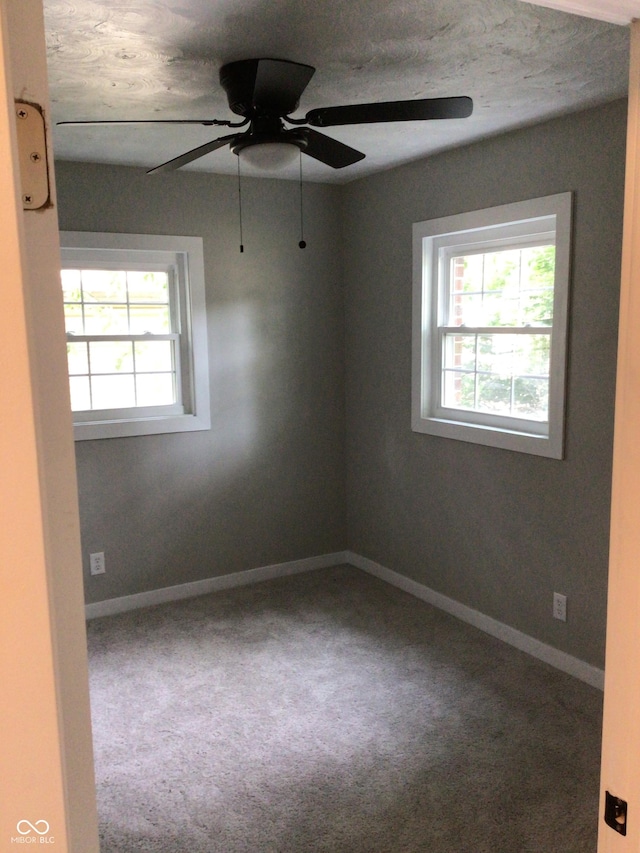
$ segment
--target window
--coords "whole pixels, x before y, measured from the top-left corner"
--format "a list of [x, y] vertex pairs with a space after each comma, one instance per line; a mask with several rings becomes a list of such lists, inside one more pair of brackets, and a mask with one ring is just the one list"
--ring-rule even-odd
[[571, 193], [567, 193], [414, 224], [414, 297], [412, 427], [414, 431], [556, 458], [563, 456], [565, 369], [570, 242]]
[[66, 327], [70, 391], [76, 440], [208, 429], [210, 425], [206, 323], [202, 242], [201, 238], [70, 232], [61, 232], [62, 282]]

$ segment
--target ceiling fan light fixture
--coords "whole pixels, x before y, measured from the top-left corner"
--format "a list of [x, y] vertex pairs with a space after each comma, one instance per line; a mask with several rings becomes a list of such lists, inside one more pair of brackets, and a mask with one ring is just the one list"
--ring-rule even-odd
[[[303, 118], [294, 118], [291, 114], [297, 109], [300, 98], [314, 72], [314, 67], [286, 60], [264, 58], [231, 62], [220, 68], [220, 82], [226, 93], [231, 111], [243, 117], [241, 123], [220, 119], [144, 119], [134, 124], [194, 124], [223, 126], [236, 129], [249, 125], [248, 129], [223, 136], [200, 145], [149, 170], [148, 174], [175, 170], [227, 145], [251, 167], [258, 172], [276, 172], [290, 166], [301, 152], [332, 169], [341, 169], [356, 164], [366, 155], [330, 135], [315, 131], [315, 127], [330, 127], [346, 125], [362, 125], [385, 122], [412, 122], [436, 119], [467, 118], [473, 111], [473, 99], [463, 96], [343, 105], [313, 109]], [[129, 121], [108, 120], [100, 121], [61, 122], [63, 124], [129, 124]], [[288, 130], [285, 122], [296, 127]]]
[[242, 159], [244, 163], [260, 170], [268, 171], [281, 169], [295, 162], [299, 154], [299, 146], [288, 142], [263, 142], [243, 147], [236, 152]]

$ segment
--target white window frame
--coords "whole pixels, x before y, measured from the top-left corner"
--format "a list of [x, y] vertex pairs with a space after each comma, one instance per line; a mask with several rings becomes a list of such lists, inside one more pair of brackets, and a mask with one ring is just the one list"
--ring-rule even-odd
[[[60, 235], [62, 268], [141, 269], [168, 269], [173, 283], [171, 312], [178, 338], [177, 350], [177, 381], [179, 401], [173, 405], [153, 407], [137, 407], [73, 412], [75, 440], [85, 440], [205, 430], [211, 426], [203, 248], [202, 238], [196, 237], [61, 231]], [[67, 341], [79, 340], [77, 336], [67, 335]]]
[[[531, 200], [415, 223], [413, 232], [412, 430], [418, 432], [557, 459], [564, 458], [564, 436], [566, 366], [571, 230], [572, 194], [567, 192]], [[441, 382], [443, 359], [444, 308], [443, 301], [448, 290], [443, 281], [442, 268], [447, 258], [466, 252], [539, 243], [541, 239], [556, 244], [553, 325], [539, 330], [551, 336], [548, 421], [542, 422], [443, 407], [441, 403]], [[482, 329], [461, 327], [465, 331], [482, 333]], [[534, 334], [537, 329], [528, 329], [527, 334]]]

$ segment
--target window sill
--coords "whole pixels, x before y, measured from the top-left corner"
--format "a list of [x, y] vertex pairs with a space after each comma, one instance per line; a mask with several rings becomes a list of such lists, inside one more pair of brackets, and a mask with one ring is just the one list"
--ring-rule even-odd
[[555, 459], [563, 459], [562, 437], [532, 434], [508, 429], [429, 417], [418, 417], [413, 420], [411, 429], [415, 432], [502, 449]]
[[76, 441], [103, 439], [183, 432], [200, 431], [210, 429], [210, 418], [191, 414], [183, 414], [152, 417], [153, 418], [105, 420], [95, 420], [80, 422], [74, 422], [74, 437]]

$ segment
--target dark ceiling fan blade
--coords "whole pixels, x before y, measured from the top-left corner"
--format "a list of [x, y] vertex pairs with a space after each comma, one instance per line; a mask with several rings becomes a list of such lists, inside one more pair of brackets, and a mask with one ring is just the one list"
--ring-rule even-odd
[[473, 109], [473, 100], [467, 96], [442, 98], [385, 102], [338, 106], [311, 110], [306, 117], [306, 122], [312, 126], [325, 127], [341, 125], [386, 122], [463, 118], [470, 116]]
[[311, 157], [335, 169], [346, 167], [364, 159], [365, 154], [352, 148], [337, 140], [309, 128], [291, 131], [291, 133], [302, 137], [306, 144], [302, 150]]
[[282, 116], [294, 111], [297, 107], [301, 95], [306, 88], [316, 70], [311, 66], [285, 60], [271, 59], [237, 60], [225, 65], [220, 69], [220, 83], [227, 93], [230, 109], [239, 115], [246, 115], [252, 112]]
[[173, 171], [203, 156], [224, 146], [236, 138], [238, 134], [232, 134], [212, 141], [202, 145], [147, 171], [147, 175], [163, 171]]
[[137, 124], [148, 125], [154, 124], [169, 125], [192, 125], [215, 126], [240, 127], [248, 123], [248, 119], [242, 122], [232, 123], [224, 120], [208, 119], [199, 120], [193, 119], [157, 119], [155, 120], [84, 120], [62, 121], [56, 122], [57, 126], [116, 126]]

